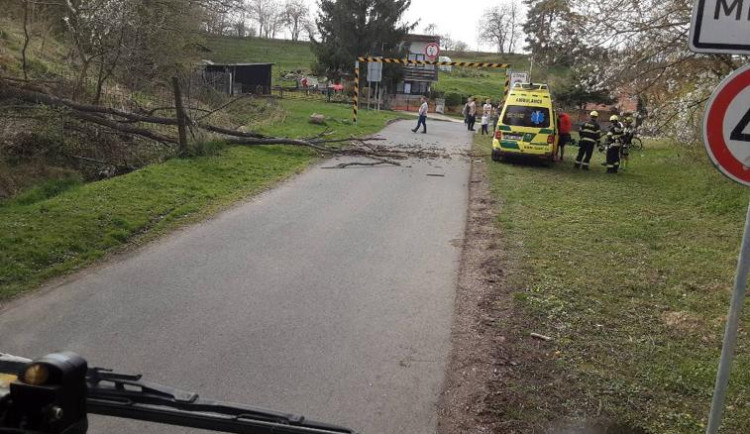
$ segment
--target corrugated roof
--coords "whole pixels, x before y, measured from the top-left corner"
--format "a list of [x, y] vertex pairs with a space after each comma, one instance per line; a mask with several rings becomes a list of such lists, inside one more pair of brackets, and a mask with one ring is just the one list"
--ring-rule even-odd
[[213, 62], [208, 65], [215, 66], [271, 66], [276, 64], [274, 63], [213, 63]]

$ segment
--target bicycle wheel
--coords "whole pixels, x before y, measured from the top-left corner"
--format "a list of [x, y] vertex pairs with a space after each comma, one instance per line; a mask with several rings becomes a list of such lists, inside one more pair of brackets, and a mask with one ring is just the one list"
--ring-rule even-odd
[[632, 137], [630, 145], [631, 149], [638, 151], [642, 151], [643, 149], [643, 143], [641, 139], [637, 137]]

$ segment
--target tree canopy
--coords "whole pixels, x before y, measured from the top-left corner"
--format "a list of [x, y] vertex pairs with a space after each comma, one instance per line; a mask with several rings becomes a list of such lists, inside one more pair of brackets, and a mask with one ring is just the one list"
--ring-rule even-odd
[[[314, 69], [317, 73], [333, 78], [338, 78], [353, 71], [354, 61], [358, 56], [371, 56], [400, 57], [405, 36], [415, 27], [416, 23], [403, 23], [402, 16], [411, 4], [411, 0], [320, 0], [319, 5], [319, 12], [316, 22], [319, 36], [313, 40], [313, 51], [317, 60]], [[384, 74], [388, 75], [386, 67]]]

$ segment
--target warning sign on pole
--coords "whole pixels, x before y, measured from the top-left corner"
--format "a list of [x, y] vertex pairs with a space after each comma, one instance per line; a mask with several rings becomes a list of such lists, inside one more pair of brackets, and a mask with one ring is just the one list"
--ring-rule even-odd
[[[704, 142], [708, 155], [716, 167], [725, 175], [736, 182], [750, 186], [750, 64], [733, 73], [721, 82], [712, 95], [707, 105], [704, 120]], [[720, 427], [738, 332], [742, 308], [746, 294], [746, 286], [750, 269], [750, 207], [749, 205], [743, 235], [730, 305], [715, 383], [713, 396], [706, 430], [706, 434], [717, 434]]]
[[731, 179], [742, 184], [750, 186], [750, 65], [741, 68], [722, 81], [712, 95], [706, 107], [706, 113], [704, 119], [704, 143], [709, 156], [718, 169], [725, 175]]

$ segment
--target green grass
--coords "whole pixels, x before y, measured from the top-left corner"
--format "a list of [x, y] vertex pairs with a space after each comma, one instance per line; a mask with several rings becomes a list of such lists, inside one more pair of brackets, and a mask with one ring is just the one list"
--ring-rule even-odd
[[[453, 67], [451, 72], [439, 71], [439, 81], [434, 85], [435, 89], [445, 92], [455, 92], [467, 96], [479, 95], [501, 100], [504, 92], [505, 69], [457, 67]], [[496, 53], [461, 53], [447, 52], [446, 54], [452, 61], [510, 63], [512, 70], [527, 71], [529, 65], [527, 55], [500, 55]]]
[[[179, 225], [196, 221], [236, 201], [265, 189], [281, 179], [305, 168], [317, 156], [306, 149], [286, 146], [256, 148], [229, 147], [212, 156], [170, 160], [162, 164], [155, 164], [124, 176], [83, 185], [76, 179], [58, 181], [30, 190], [13, 200], [0, 203], [0, 300], [6, 300], [38, 285], [47, 279], [84, 266], [133, 242], [143, 242]], [[261, 130], [268, 134], [293, 137], [309, 137], [322, 132], [326, 127], [309, 124], [306, 118], [313, 112], [323, 113], [332, 118], [329, 126], [334, 132], [333, 137], [370, 134], [379, 131], [393, 115], [386, 113], [362, 113], [360, 126], [355, 126], [348, 122], [351, 112], [348, 106], [285, 101], [279, 106], [272, 104], [273, 122], [262, 126]]]
[[[204, 56], [215, 62], [271, 62], [275, 64], [273, 68], [273, 84], [283, 83], [280, 73], [299, 70], [309, 73], [315, 59], [309, 42], [303, 41], [271, 40], [258, 38], [208, 37], [206, 44], [210, 51]], [[477, 95], [501, 98], [503, 94], [505, 75], [505, 71], [496, 69], [454, 68], [452, 73], [440, 72], [438, 82], [435, 86], [436, 90], [459, 93], [466, 96]], [[475, 53], [471, 52], [462, 53], [446, 52], [455, 61], [468, 61], [509, 63], [515, 71], [529, 71], [529, 61], [527, 56], [518, 54]], [[546, 82], [555, 75], [538, 69], [537, 80]], [[559, 76], [561, 71], [552, 71]]]
[[314, 56], [309, 42], [303, 41], [275, 40], [271, 39], [253, 38], [221, 37], [208, 36], [206, 44], [210, 52], [204, 54], [206, 58], [215, 62], [238, 63], [243, 62], [268, 63], [274, 63], [272, 70], [273, 84], [282, 84], [281, 75], [291, 71], [299, 70], [309, 74], [314, 60]]
[[[352, 107], [348, 104], [324, 104], [300, 100], [282, 100], [283, 110], [283, 124], [267, 119], [258, 124], [257, 131], [265, 134], [290, 137], [310, 136], [331, 128], [331, 138], [341, 138], [353, 135], [357, 136], [370, 134], [383, 128], [386, 122], [392, 119], [403, 118], [410, 118], [405, 115], [383, 111], [379, 112], [363, 110], [359, 110], [359, 125], [354, 125], [352, 121]], [[327, 121], [327, 126], [315, 126], [308, 122], [309, 116], [314, 113], [325, 114]]]
[[[501, 326], [514, 330], [520, 338], [518, 351], [538, 351], [539, 361], [520, 365], [519, 382], [509, 389], [534, 405], [523, 412], [514, 411], [514, 416], [532, 424], [565, 416], [594, 417], [597, 413], [652, 433], [702, 433], [708, 412], [748, 199], [748, 191], [724, 178], [707, 161], [702, 151], [648, 142], [646, 152], [632, 157], [629, 168], [615, 176], [604, 174], [601, 153], [594, 157], [591, 173], [574, 171], [570, 162], [577, 148], [569, 149], [568, 162], [549, 168], [488, 162], [494, 194], [500, 201], [498, 223], [502, 230], [503, 243], [513, 266], [507, 281], [515, 293], [516, 323], [500, 319]], [[739, 338], [722, 433], [745, 433], [750, 415], [750, 338], [744, 328]], [[541, 345], [528, 339], [530, 331], [550, 335], [555, 341]], [[488, 140], [479, 138], [481, 148], [489, 150]]]
[[[27, 71], [31, 78], [37, 78], [57, 74], [73, 74], [72, 69], [62, 60], [69, 54], [69, 47], [57, 40], [53, 33], [46, 36], [35, 34], [31, 37], [27, 52]], [[0, 21], [0, 71], [5, 75], [21, 77], [22, 73], [22, 57], [21, 53], [24, 42], [23, 26], [16, 21], [3, 17]]]

